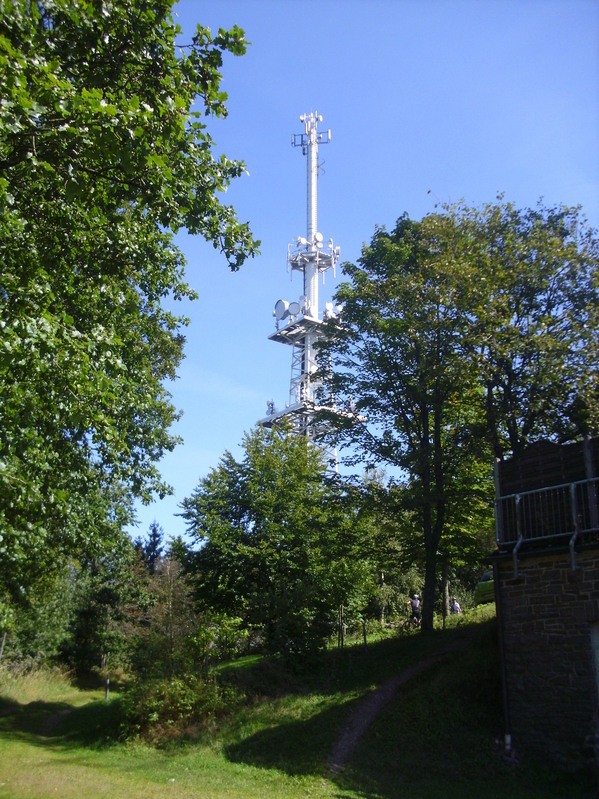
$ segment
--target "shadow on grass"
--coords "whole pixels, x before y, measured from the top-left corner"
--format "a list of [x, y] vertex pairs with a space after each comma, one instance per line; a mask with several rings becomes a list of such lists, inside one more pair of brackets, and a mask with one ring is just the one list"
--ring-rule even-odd
[[[405, 738], [409, 731], [402, 729], [402, 719], [393, 719], [387, 728], [376, 720], [371, 728], [365, 729], [364, 741], [358, 741], [355, 752], [351, 743], [346, 767], [336, 770], [328, 760], [336, 748], [340, 733], [355, 714], [363, 712], [364, 695], [354, 700], [326, 709], [305, 720], [277, 724], [229, 745], [223, 751], [230, 761], [264, 769], [276, 769], [293, 777], [324, 776], [337, 786], [336, 799], [344, 799], [347, 790], [366, 799], [397, 799], [397, 784], [394, 780], [403, 773], [400, 739]], [[448, 777], [447, 773], [436, 774], [433, 764], [432, 773], [431, 793], [413, 793], [414, 799], [444, 794], [436, 778], [441, 777], [441, 784]], [[404, 687], [400, 687], [389, 698], [389, 704], [381, 707], [381, 720], [388, 714], [390, 708], [399, 709], [402, 704]], [[376, 750], [377, 767], [371, 770], [365, 762]], [[443, 661], [431, 665], [430, 672], [437, 673], [446, 667]], [[408, 780], [404, 782], [401, 795], [410, 795], [411, 781], [408, 774]], [[408, 691], [413, 691], [419, 681], [417, 676], [409, 680]], [[450, 660], [461, 656], [455, 653], [449, 655]], [[411, 772], [413, 765], [410, 761], [408, 767]], [[384, 740], [375, 740], [381, 734]]]
[[317, 713], [307, 720], [285, 722], [261, 731], [225, 747], [224, 752], [228, 760], [265, 769], [275, 769], [291, 776], [313, 776], [323, 775], [327, 769], [327, 759], [334, 743], [334, 735], [356, 703], [351, 701], [341, 708], [337, 706]]
[[119, 714], [118, 699], [108, 703], [102, 701], [93, 701], [81, 707], [62, 702], [52, 702], [36, 701], [25, 704], [21, 704], [15, 701], [0, 698], [0, 736], [9, 736], [40, 746], [55, 745], [63, 747], [77, 747], [82, 746], [97, 748], [109, 745], [115, 741], [118, 735], [120, 718]]
[[401, 730], [401, 698], [392, 705], [391, 714], [384, 714], [345, 768], [337, 774], [328, 770], [327, 759], [333, 743], [326, 731], [337, 727], [337, 709], [328, 710], [302, 722], [285, 723], [257, 733], [224, 749], [229, 761], [264, 769], [276, 769], [294, 777], [326, 776], [336, 787], [335, 799], [358, 795], [364, 799], [397, 799], [402, 796], [414, 799], [481, 797], [485, 799], [574, 799], [595, 799], [597, 787], [592, 774], [564, 774], [550, 765], [530, 761], [517, 767], [505, 763], [489, 735], [470, 742], [473, 750], [469, 755], [448, 746], [446, 752], [427, 751], [420, 746], [410, 752], [409, 734]]
[[442, 796], [446, 799], [461, 799], [465, 796], [480, 796], [486, 799], [574, 799], [594, 799], [598, 794], [594, 776], [588, 773], [566, 774], [549, 764], [525, 756], [517, 766], [505, 762], [496, 741], [502, 730], [499, 675], [494, 627], [488, 624], [467, 648], [452, 653], [403, 685], [372, 722], [341, 770], [330, 774], [327, 762], [339, 734], [362, 699], [326, 709], [305, 720], [274, 725], [226, 747], [225, 754], [231, 761], [266, 769], [276, 769], [293, 776], [326, 776], [337, 786], [339, 799], [347, 791], [367, 799], [396, 799], [401, 796], [419, 799]]
[[262, 659], [239, 669], [235, 663], [218, 667], [219, 680], [235, 686], [249, 694], [270, 697], [310, 694], [314, 692], [325, 695], [347, 692], [362, 692], [385, 681], [395, 674], [443, 647], [448, 641], [467, 635], [467, 629], [462, 629], [425, 635], [415, 634], [402, 637], [396, 636], [368, 644], [366, 651], [361, 645], [329, 650], [305, 662], [286, 664], [276, 660]]

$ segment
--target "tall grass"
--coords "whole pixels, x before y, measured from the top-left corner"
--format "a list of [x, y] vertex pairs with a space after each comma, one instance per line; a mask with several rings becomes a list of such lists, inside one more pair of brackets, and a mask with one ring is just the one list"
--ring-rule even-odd
[[41, 667], [23, 669], [4, 667], [0, 667], [0, 695], [5, 699], [19, 702], [23, 704], [39, 700], [56, 701], [69, 701], [80, 697], [80, 692], [74, 690], [73, 684], [67, 671], [59, 668]]

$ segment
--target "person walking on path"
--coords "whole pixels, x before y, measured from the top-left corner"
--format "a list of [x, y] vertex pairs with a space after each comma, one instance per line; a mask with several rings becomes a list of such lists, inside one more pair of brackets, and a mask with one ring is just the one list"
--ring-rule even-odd
[[408, 602], [407, 605], [411, 607], [411, 618], [416, 620], [417, 623], [420, 624], [421, 617], [421, 613], [420, 598], [416, 592]]

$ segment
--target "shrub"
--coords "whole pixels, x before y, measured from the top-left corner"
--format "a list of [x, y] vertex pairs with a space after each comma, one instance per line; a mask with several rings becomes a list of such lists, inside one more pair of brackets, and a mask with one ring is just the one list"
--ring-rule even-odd
[[220, 686], [214, 679], [189, 675], [169, 679], [137, 680], [129, 686], [122, 699], [123, 721], [123, 733], [126, 738], [138, 736], [154, 740], [158, 740], [179, 735], [188, 730], [205, 728], [219, 716], [232, 709], [241, 699], [233, 688]]

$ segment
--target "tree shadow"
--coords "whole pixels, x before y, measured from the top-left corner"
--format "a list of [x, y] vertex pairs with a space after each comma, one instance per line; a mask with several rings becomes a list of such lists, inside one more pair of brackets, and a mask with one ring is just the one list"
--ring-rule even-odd
[[374, 684], [380, 684], [402, 669], [407, 667], [436, 650], [442, 640], [456, 635], [452, 633], [437, 633], [426, 636], [393, 637], [369, 643], [366, 650], [360, 645], [330, 649], [311, 659], [284, 662], [266, 658], [241, 669], [225, 664], [218, 668], [219, 677], [224, 681], [241, 689], [249, 694], [267, 697], [277, 697], [291, 695], [307, 695], [314, 692], [325, 695], [366, 690]]
[[63, 702], [34, 701], [22, 704], [16, 701], [0, 698], [0, 735], [9, 735], [34, 745], [45, 746], [59, 746], [65, 748], [84, 746], [91, 748], [98, 748], [107, 746], [114, 742], [118, 735], [120, 717], [117, 699], [111, 702], [94, 701], [82, 706], [78, 706]]
[[335, 785], [339, 792], [332, 795], [337, 799], [349, 799], [346, 790], [365, 799], [396, 799], [395, 794], [386, 792], [384, 786], [378, 784], [366, 787], [363, 781], [350, 768], [336, 771], [328, 761], [336, 740], [336, 736], [346, 720], [362, 700], [358, 698], [341, 706], [336, 706], [315, 714], [307, 720], [286, 722], [258, 732], [225, 747], [224, 753], [229, 761], [268, 770], [278, 770], [292, 777], [323, 777]]
[[[348, 653], [329, 658], [328, 665], [336, 665], [339, 673], [331, 679], [332, 687], [345, 683], [360, 694], [356, 699], [326, 708], [305, 720], [278, 723], [225, 747], [225, 754], [229, 760], [264, 769], [275, 769], [294, 777], [304, 776], [325, 777], [339, 788], [338, 798], [342, 799], [344, 791], [350, 791], [366, 799], [397, 799], [397, 783], [389, 777], [389, 772], [404, 779], [404, 789], [409, 793], [413, 773], [410, 768], [406, 779], [402, 757], [394, 759], [401, 752], [395, 737], [396, 723], [386, 725], [384, 719], [389, 707], [393, 708], [405, 689], [403, 683], [412, 686], [422, 671], [433, 673], [442, 672], [444, 659], [471, 642], [465, 633], [414, 638], [406, 652], [403, 642], [384, 643], [371, 649], [367, 658]], [[367, 761], [372, 754], [376, 754], [380, 767], [371, 768]], [[377, 684], [379, 690], [371, 695], [368, 689]], [[317, 680], [324, 695], [322, 674]], [[382, 745], [373, 744], [380, 737]], [[359, 741], [363, 733], [366, 740]]]
[[266, 769], [275, 769], [286, 773], [291, 776], [304, 776], [324, 774], [327, 768], [327, 758], [333, 743], [330, 739], [330, 730], [336, 728], [339, 717], [339, 709], [330, 709], [317, 714], [306, 720], [283, 723], [260, 731], [225, 747], [225, 755], [231, 762], [242, 763]]

